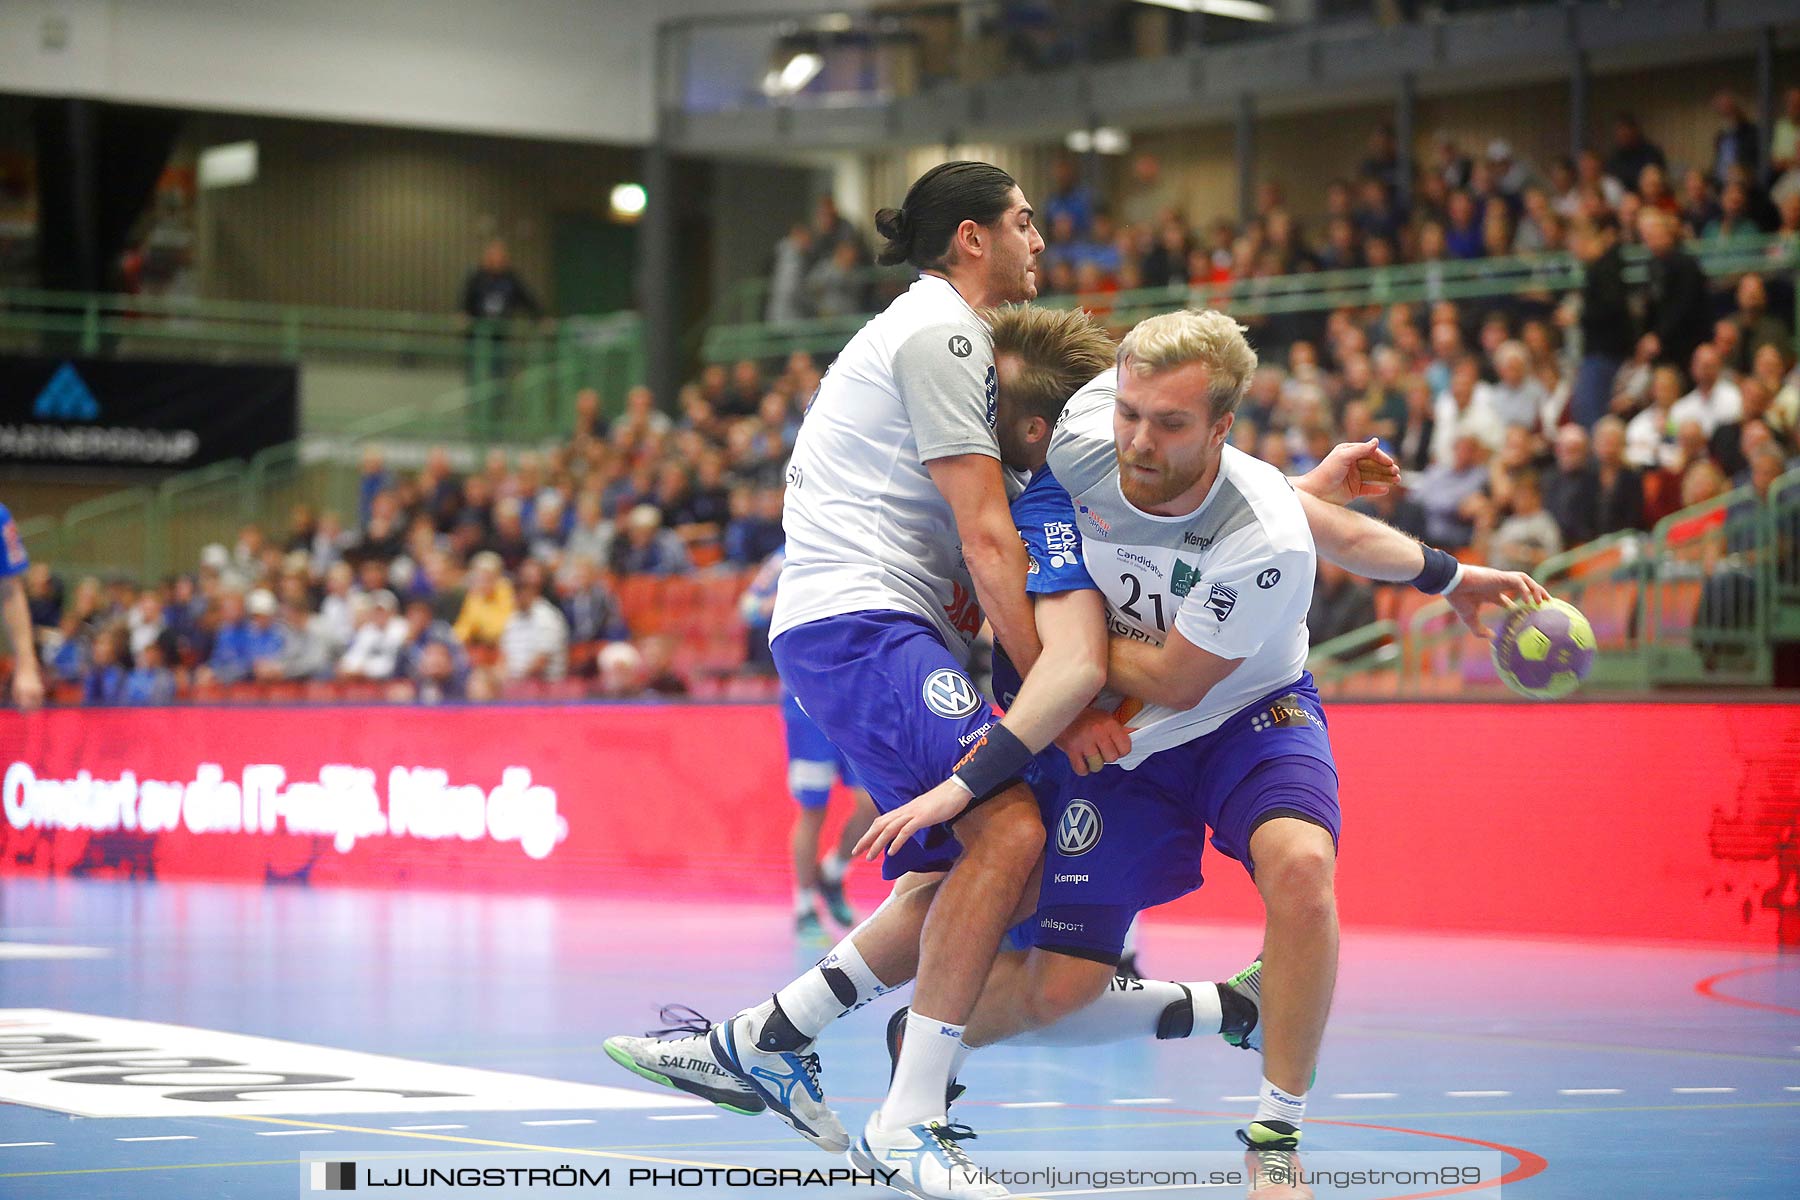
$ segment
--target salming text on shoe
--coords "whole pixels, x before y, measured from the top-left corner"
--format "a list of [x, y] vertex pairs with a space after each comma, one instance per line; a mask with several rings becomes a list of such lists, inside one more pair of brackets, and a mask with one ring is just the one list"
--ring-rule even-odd
[[1246, 1146], [1245, 1161], [1248, 1177], [1247, 1200], [1314, 1200], [1314, 1192], [1304, 1181], [1298, 1149], [1300, 1132], [1294, 1125], [1281, 1121], [1252, 1121], [1247, 1130], [1238, 1130], [1237, 1137]]
[[1261, 1052], [1263, 1044], [1260, 1017], [1260, 983], [1261, 959], [1256, 959], [1247, 968], [1218, 985], [1222, 1012], [1221, 1036], [1230, 1045]]
[[817, 890], [833, 920], [845, 929], [852, 929], [857, 923], [857, 916], [846, 899], [842, 880], [835, 882], [828, 881], [821, 876], [817, 886]]
[[[901, 1046], [903, 1042], [907, 1016], [910, 1011], [909, 1006], [901, 1006], [890, 1018], [886, 1028], [886, 1046], [890, 1061], [890, 1089], [897, 1069]], [[947, 1087], [946, 1098], [946, 1109], [966, 1092], [967, 1088], [952, 1078]]]
[[[764, 1111], [765, 1105], [759, 1094], [720, 1064], [711, 1047], [709, 1035], [713, 1024], [687, 1006], [671, 1005], [662, 1009], [662, 1018], [670, 1026], [643, 1037], [617, 1036], [606, 1039], [603, 1050], [616, 1063], [646, 1080], [690, 1093], [736, 1113], [751, 1115]], [[672, 1040], [663, 1040], [669, 1034], [685, 1034]]]
[[937, 1119], [893, 1132], [881, 1128], [873, 1116], [847, 1158], [852, 1167], [872, 1174], [886, 1186], [922, 1200], [999, 1200], [1011, 1194], [1002, 1186], [987, 1180], [960, 1144], [976, 1136], [968, 1126]]
[[820, 1061], [810, 1042], [793, 1027], [777, 1003], [770, 1014], [759, 1016], [767, 1006], [744, 1012], [714, 1027], [710, 1035], [713, 1053], [722, 1066], [760, 1098], [765, 1107], [823, 1150], [838, 1155], [849, 1147], [850, 1138], [837, 1115], [825, 1104], [820, 1079]]

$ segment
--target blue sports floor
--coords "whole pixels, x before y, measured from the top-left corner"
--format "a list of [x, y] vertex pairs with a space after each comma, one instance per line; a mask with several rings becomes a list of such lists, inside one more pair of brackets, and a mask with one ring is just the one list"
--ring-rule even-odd
[[[641, 1092], [656, 1108], [531, 1109], [84, 1118], [15, 1103], [0, 1104], [0, 1198], [288, 1197], [300, 1194], [302, 1156], [540, 1148], [586, 1166], [643, 1161], [729, 1163], [735, 1156], [806, 1148], [774, 1120], [685, 1105], [617, 1069], [600, 1051], [607, 1034], [644, 1031], [663, 1002], [680, 1001], [716, 1017], [766, 993], [817, 954], [795, 946], [782, 907], [245, 886], [6, 879], [0, 886], [0, 1008], [127, 1018]], [[1693, 950], [1351, 932], [1344, 940], [1342, 981], [1305, 1135], [1309, 1151], [1503, 1149], [1506, 1196], [1518, 1199], [1800, 1197], [1800, 959]], [[1257, 1059], [1209, 1039], [1070, 1050], [996, 1048], [976, 1054], [962, 1079], [973, 1090], [954, 1112], [981, 1132], [971, 1151], [1231, 1149], [1259, 1076]], [[859, 1128], [887, 1082], [881, 1034], [891, 1000], [838, 1023], [821, 1041], [826, 1085], [851, 1129]], [[1150, 974], [1207, 979], [1236, 968], [1258, 944], [1254, 928], [1149, 924], [1141, 957]], [[30, 1073], [0, 1058], [0, 1092]], [[1238, 1192], [1209, 1188], [1136, 1194], [1227, 1196]]]

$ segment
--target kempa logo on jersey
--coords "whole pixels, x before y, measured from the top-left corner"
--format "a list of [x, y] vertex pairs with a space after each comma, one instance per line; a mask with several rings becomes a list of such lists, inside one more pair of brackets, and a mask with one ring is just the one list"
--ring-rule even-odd
[[980, 697], [970, 682], [959, 671], [943, 667], [929, 675], [923, 686], [923, 698], [931, 711], [948, 719], [958, 719], [973, 713], [981, 705]]
[[1256, 582], [1258, 587], [1265, 590], [1271, 589], [1277, 585], [1281, 577], [1280, 569], [1268, 568], [1257, 575]]
[[1204, 537], [1185, 530], [1182, 536], [1183, 545], [1203, 550], [1209, 547], [1213, 541], [1212, 537]]
[[1099, 810], [1091, 803], [1082, 799], [1074, 799], [1065, 807], [1057, 826], [1057, 851], [1066, 857], [1076, 857], [1091, 851], [1102, 837], [1103, 824]]
[[949, 338], [948, 349], [952, 355], [959, 358], [968, 358], [972, 351], [972, 341], [964, 335], [956, 335]]

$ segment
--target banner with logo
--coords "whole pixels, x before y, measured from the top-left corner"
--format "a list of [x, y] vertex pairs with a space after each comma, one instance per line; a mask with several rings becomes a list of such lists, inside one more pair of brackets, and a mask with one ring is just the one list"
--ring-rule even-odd
[[0, 356], [0, 463], [186, 469], [232, 458], [248, 458], [263, 448], [295, 440], [298, 430], [298, 379], [293, 366], [197, 363], [172, 361]]
[[[102, 709], [0, 712], [0, 873], [125, 878], [222, 877], [287, 883], [473, 887], [511, 891], [628, 890], [637, 894], [775, 899], [789, 893], [791, 821], [781, 720], [773, 706], [593, 705], [552, 707], [361, 707]], [[1346, 925], [1800, 947], [1800, 706], [1780, 704], [1335, 704], [1326, 709], [1340, 777], [1343, 823], [1337, 879], [1340, 913]], [[1261, 903], [1244, 869], [1208, 846], [1202, 890], [1159, 911], [1184, 919], [1260, 921]], [[1088, 850], [1123, 826], [1077, 807], [1072, 823]], [[851, 890], [867, 901], [881, 888], [872, 865], [852, 872]], [[1285, 719], [1273, 709], [1261, 730]]]

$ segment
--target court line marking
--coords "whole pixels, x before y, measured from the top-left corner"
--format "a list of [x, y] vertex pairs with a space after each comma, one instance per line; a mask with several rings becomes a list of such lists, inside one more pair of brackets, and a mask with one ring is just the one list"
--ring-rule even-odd
[[1220, 1098], [1222, 1102], [1233, 1103], [1253, 1102], [1261, 1100], [1259, 1095], [1228, 1095]]
[[1116, 1105], [1168, 1104], [1173, 1102], [1172, 1098], [1163, 1097], [1161, 1098], [1115, 1098], [1109, 1102]]
[[1695, 1057], [1721, 1060], [1793, 1065], [1792, 1058], [1718, 1051], [1693, 1050], [1680, 1048], [1636, 1046], [1612, 1043], [1597, 1043], [1474, 1032], [1451, 1032], [1349, 1027], [1345, 1028], [1333, 1027], [1333, 1036], [1357, 1036], [1416, 1040], [1457, 1041], [1476, 1040], [1554, 1050], [1582, 1050], [1660, 1056]]
[[1061, 1101], [1028, 1101], [1000, 1102], [997, 1107], [1009, 1109], [1041, 1109], [1066, 1107], [1066, 1103]]
[[413, 1125], [388, 1127], [394, 1131], [403, 1131], [407, 1132], [418, 1131], [462, 1129], [468, 1128], [467, 1124], [437, 1124], [433, 1125]]
[[716, 1120], [717, 1114], [704, 1113], [702, 1114], [676, 1114], [654, 1115], [650, 1116], [649, 1120], [668, 1121]]
[[302, 1129], [271, 1131], [257, 1131], [255, 1136], [297, 1136], [324, 1135], [335, 1131], [328, 1128], [308, 1128]]
[[1357, 1100], [1390, 1099], [1398, 1098], [1399, 1094], [1390, 1092], [1355, 1092], [1351, 1093], [1341, 1093], [1333, 1094], [1332, 1098], [1340, 1100]]
[[1583, 1089], [1558, 1089], [1558, 1094], [1566, 1096], [1613, 1095], [1623, 1094], [1625, 1090], [1617, 1088], [1587, 1088]]
[[1676, 1094], [1719, 1094], [1736, 1092], [1738, 1088], [1732, 1087], [1673, 1087], [1672, 1092]]
[[14, 1148], [31, 1147], [52, 1146], [56, 1143], [43, 1141], [0, 1143], [0, 1148]]
[[1510, 1096], [1512, 1092], [1503, 1090], [1469, 1090], [1467, 1091], [1448, 1091], [1444, 1093], [1447, 1097], [1456, 1098], [1500, 1098]]
[[1697, 981], [1694, 985], [1695, 992], [1705, 998], [1728, 1004], [1800, 1017], [1800, 1008], [1748, 999], [1723, 993], [1716, 990], [1718, 984], [1722, 981], [1746, 975], [1778, 970], [1790, 964], [1772, 963], [1740, 968], [1719, 973]]
[[113, 1140], [120, 1142], [152, 1142], [182, 1140], [197, 1140], [196, 1135], [157, 1135], [149, 1136], [118, 1137]]
[[580, 1118], [570, 1119], [532, 1120], [520, 1122], [525, 1126], [565, 1126], [588, 1125], [597, 1123], [594, 1119]]

